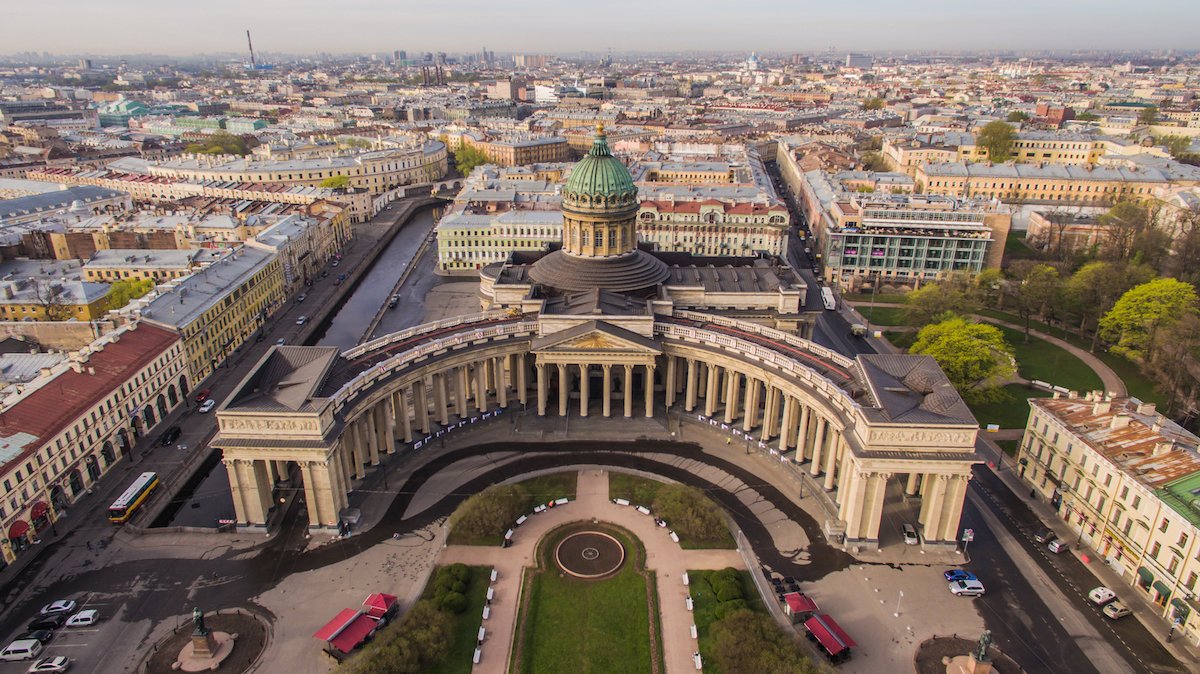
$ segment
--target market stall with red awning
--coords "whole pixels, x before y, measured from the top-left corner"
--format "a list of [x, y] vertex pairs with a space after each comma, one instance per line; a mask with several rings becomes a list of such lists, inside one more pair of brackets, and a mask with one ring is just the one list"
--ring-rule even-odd
[[344, 609], [312, 636], [322, 640], [343, 653], [349, 653], [369, 637], [378, 626], [378, 622], [360, 611], [349, 609]]
[[363, 603], [363, 607], [367, 614], [372, 617], [378, 619], [386, 617], [392, 609], [397, 604], [397, 597], [395, 596], [383, 593], [373, 593], [366, 598]]
[[848, 656], [850, 649], [857, 646], [856, 642], [850, 637], [829, 614], [821, 614], [809, 618], [804, 624], [810, 635], [817, 641], [830, 657], [837, 657]]

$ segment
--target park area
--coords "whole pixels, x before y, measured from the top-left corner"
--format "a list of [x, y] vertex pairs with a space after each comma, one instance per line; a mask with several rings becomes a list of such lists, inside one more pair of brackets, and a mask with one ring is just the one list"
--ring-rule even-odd
[[683, 549], [736, 549], [736, 545], [719, 507], [700, 491], [694, 488], [627, 474], [614, 472], [609, 475], [609, 493], [611, 498], [628, 500], [631, 504], [645, 506], [651, 509], [656, 516], [665, 520], [670, 528], [678, 534]]

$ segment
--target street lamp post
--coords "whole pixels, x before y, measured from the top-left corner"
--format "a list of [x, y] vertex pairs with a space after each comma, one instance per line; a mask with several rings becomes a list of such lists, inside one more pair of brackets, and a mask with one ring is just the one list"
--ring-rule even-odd
[[897, 604], [896, 609], [893, 615], [898, 618], [900, 615], [900, 611], [901, 601], [904, 596], [903, 590], [899, 590]]

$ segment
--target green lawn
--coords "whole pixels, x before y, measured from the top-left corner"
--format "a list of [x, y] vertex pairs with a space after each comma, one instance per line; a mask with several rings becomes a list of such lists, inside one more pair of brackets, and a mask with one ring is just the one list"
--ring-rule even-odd
[[1007, 236], [1004, 253], [1004, 257], [1008, 259], [1031, 259], [1040, 257], [1040, 253], [1029, 247], [1025, 242], [1025, 231], [1010, 231]]
[[[712, 624], [718, 620], [715, 610], [719, 602], [713, 592], [708, 579], [717, 572], [710, 570], [688, 570], [689, 592], [693, 600], [693, 620], [697, 627], [698, 643], [704, 666], [704, 671], [716, 674], [723, 674], [713, 653], [712, 636], [710, 630]], [[739, 571], [743, 594], [750, 609], [762, 612], [766, 610], [750, 576], [748, 571]]]
[[857, 307], [860, 314], [869, 321], [872, 326], [892, 326], [905, 325], [905, 307], [901, 306], [889, 306], [885, 307], [871, 306]]
[[[471, 566], [471, 579], [466, 595], [469, 603], [464, 612], [455, 616], [455, 632], [449, 648], [449, 653], [444, 661], [438, 665], [424, 669], [427, 674], [469, 674], [473, 667], [472, 659], [477, 642], [478, 630], [482, 622], [482, 611], [486, 601], [486, 592], [489, 585], [491, 566]], [[433, 599], [433, 575], [421, 598]]]
[[[538, 476], [519, 482], [529, 494], [526, 512], [530, 514], [535, 506], [560, 498], [568, 498], [572, 500], [576, 498], [578, 474], [575, 470]], [[499, 546], [503, 540], [503, 532], [485, 536], [472, 536], [456, 528], [452, 528], [447, 539], [448, 544], [457, 545]]]
[[[640, 550], [629, 538], [619, 532], [609, 531], [621, 539], [631, 557], [615, 576], [599, 581], [588, 581], [569, 577], [552, 568], [546, 571], [527, 570], [523, 592], [528, 592], [528, 603], [521, 616], [523, 641], [519, 671], [523, 674], [600, 674], [615, 672], [634, 674], [651, 673], [654, 669], [651, 644], [649, 590], [647, 578], [638, 570], [642, 562]], [[546, 540], [545, 549], [550, 551], [564, 533]]]
[[998, 424], [1001, 429], [1021, 429], [1025, 428], [1029, 413], [1029, 406], [1026, 399], [1033, 397], [1048, 397], [1052, 394], [1042, 390], [1030, 388], [1019, 384], [1011, 384], [1003, 387], [1010, 397], [1008, 400], [996, 403], [971, 405], [971, 410], [982, 428], [993, 423]]
[[901, 332], [897, 331], [884, 331], [883, 335], [889, 342], [898, 348], [905, 350], [909, 349], [915, 341], [918, 332], [912, 331]]
[[1064, 349], [1047, 341], [1031, 336], [1028, 345], [1024, 341], [1023, 331], [1000, 327], [1009, 343], [1013, 346], [1019, 373], [1027, 379], [1043, 381], [1083, 393], [1092, 390], [1102, 389], [1103, 385], [1098, 375], [1080, 359]]
[[860, 302], [868, 302], [903, 305], [906, 301], [907, 292], [893, 293], [877, 293], [873, 296], [869, 291], [864, 293], [846, 293], [841, 296], [843, 300], [853, 303]]
[[[663, 482], [630, 474], [609, 472], [609, 496], [613, 499], [624, 498], [634, 505], [652, 506], [660, 489], [667, 485]], [[713, 540], [695, 540], [684, 533], [676, 531], [680, 538], [680, 546], [685, 549], [736, 549], [736, 543], [728, 530], [723, 530], [720, 538]], [[714, 503], [714, 507], [721, 508]]]

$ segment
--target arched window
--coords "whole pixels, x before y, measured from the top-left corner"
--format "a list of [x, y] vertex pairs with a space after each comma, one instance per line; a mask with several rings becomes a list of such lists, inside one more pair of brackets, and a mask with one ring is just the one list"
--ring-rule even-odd
[[589, 233], [585, 230], [582, 234], [582, 246], [589, 246]]

